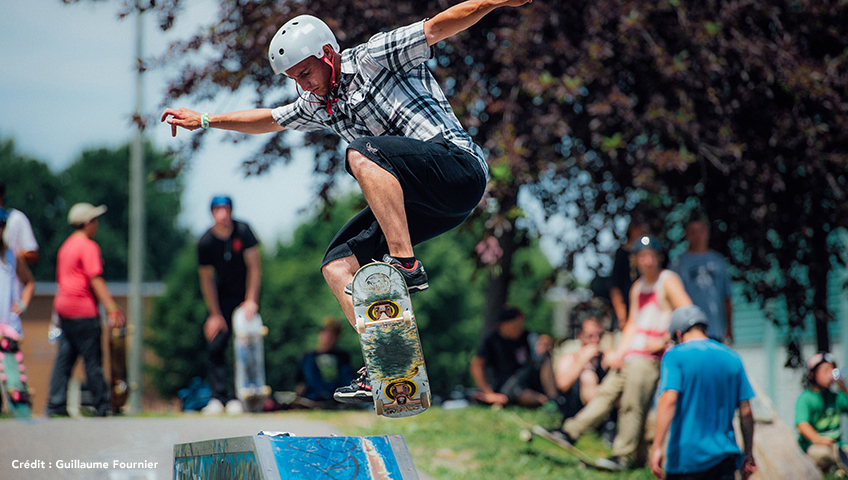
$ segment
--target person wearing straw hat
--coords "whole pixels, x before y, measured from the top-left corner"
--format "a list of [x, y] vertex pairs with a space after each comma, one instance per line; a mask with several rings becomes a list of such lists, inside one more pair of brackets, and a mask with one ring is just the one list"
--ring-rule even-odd
[[125, 317], [110, 293], [103, 277], [103, 262], [99, 245], [93, 240], [98, 231], [99, 219], [108, 209], [105, 205], [95, 206], [89, 203], [78, 203], [72, 206], [68, 214], [68, 222], [74, 229], [73, 233], [67, 238], [58, 251], [56, 276], [57, 292], [54, 302], [54, 309], [59, 318], [62, 334], [50, 382], [50, 387], [46, 412], [48, 416], [67, 416], [67, 386], [72, 368], [78, 357], [83, 357], [88, 387], [91, 391], [96, 416], [111, 416], [109, 391], [103, 375], [101, 343], [101, 325], [99, 315], [99, 305], [105, 306], [110, 328], [122, 328], [125, 324]]

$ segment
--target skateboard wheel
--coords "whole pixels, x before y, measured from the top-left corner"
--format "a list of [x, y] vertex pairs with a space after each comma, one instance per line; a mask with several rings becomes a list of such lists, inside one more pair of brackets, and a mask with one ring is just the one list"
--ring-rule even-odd
[[270, 386], [266, 385], [261, 388], [261, 395], [267, 397], [271, 395], [271, 390]]
[[528, 442], [532, 441], [533, 437], [533, 433], [529, 430], [525, 429], [522, 429], [519, 434], [519, 438], [524, 442]]
[[359, 334], [365, 333], [366, 328], [365, 327], [365, 321], [363, 317], [357, 317], [356, 320], [356, 329]]
[[260, 332], [260, 335], [264, 337], [265, 336], [268, 334], [268, 327], [263, 325]]
[[412, 315], [410, 310], [406, 310], [403, 312], [403, 316], [404, 324], [408, 327], [412, 325]]
[[382, 400], [378, 399], [375, 399], [374, 403], [375, 407], [375, 410], [377, 415], [383, 415], [384, 413]]
[[422, 405], [425, 409], [430, 407], [430, 398], [429, 393], [422, 393], [420, 397], [421, 403]]

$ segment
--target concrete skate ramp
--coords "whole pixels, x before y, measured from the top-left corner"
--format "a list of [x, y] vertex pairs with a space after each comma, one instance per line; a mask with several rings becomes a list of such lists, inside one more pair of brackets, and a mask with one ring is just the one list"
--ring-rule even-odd
[[390, 435], [363, 437], [330, 436], [326, 437], [299, 437], [269, 432], [252, 436], [228, 438], [174, 445], [174, 476], [176, 480], [197, 479], [318, 480], [322, 479], [369, 480], [415, 480], [419, 478], [412, 463], [406, 443], [401, 435]]

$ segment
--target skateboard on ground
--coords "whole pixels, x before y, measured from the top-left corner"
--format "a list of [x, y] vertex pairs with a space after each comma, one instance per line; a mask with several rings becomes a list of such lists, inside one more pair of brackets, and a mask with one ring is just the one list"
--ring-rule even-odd
[[424, 412], [430, 405], [430, 389], [417, 326], [405, 281], [399, 272], [389, 264], [377, 262], [360, 267], [353, 280], [352, 294], [357, 331], [359, 335], [365, 364], [370, 378], [376, 413], [388, 417], [406, 417]]
[[593, 468], [604, 471], [617, 472], [621, 470], [619, 466], [605, 459], [594, 458], [563, 439], [559, 438], [540, 425], [534, 425], [525, 421], [512, 411], [514, 421], [521, 427], [519, 438], [523, 441], [528, 443], [538, 436], [559, 447], [565, 450], [587, 466]]
[[253, 412], [261, 412], [264, 401], [271, 395], [271, 388], [265, 383], [264, 346], [264, 337], [268, 331], [267, 327], [263, 325], [261, 316], [257, 312], [250, 321], [246, 319], [242, 308], [237, 308], [233, 314], [234, 353], [235, 359], [235, 390], [237, 398], [241, 401], [246, 411]]
[[129, 390], [127, 382], [127, 356], [126, 345], [127, 327], [121, 328], [111, 328], [109, 338], [110, 387], [111, 397], [111, 411], [116, 414], [120, 412], [127, 399]]
[[20, 418], [29, 418], [32, 414], [31, 402], [27, 386], [27, 378], [23, 361], [23, 355], [19, 347], [19, 336], [15, 330], [4, 324], [0, 324], [0, 365], [0, 391], [2, 395], [4, 408], [11, 417]]

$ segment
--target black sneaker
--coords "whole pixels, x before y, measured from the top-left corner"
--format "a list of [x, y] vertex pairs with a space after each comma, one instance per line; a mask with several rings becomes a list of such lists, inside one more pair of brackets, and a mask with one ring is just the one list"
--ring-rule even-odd
[[410, 294], [420, 292], [425, 290], [429, 287], [427, 275], [421, 262], [417, 259], [411, 268], [407, 268], [402, 265], [400, 261], [387, 254], [383, 258], [383, 262], [393, 266], [401, 273], [405, 281]]
[[620, 471], [627, 470], [632, 468], [632, 462], [628, 459], [624, 457], [618, 456], [614, 456], [609, 458], [602, 458], [595, 460], [596, 466], [599, 468], [610, 471]]
[[341, 387], [335, 390], [334, 394], [334, 398], [337, 402], [344, 403], [369, 403], [373, 402], [372, 390], [366, 367], [362, 367], [358, 372], [359, 376], [351, 382], [350, 386]]
[[567, 433], [560, 429], [556, 428], [554, 429], [548, 429], [549, 434], [561, 441], [567, 442], [569, 444], [574, 445], [577, 441], [571, 437]]

